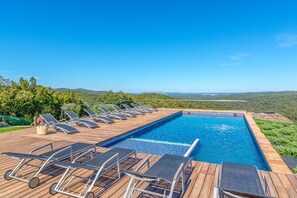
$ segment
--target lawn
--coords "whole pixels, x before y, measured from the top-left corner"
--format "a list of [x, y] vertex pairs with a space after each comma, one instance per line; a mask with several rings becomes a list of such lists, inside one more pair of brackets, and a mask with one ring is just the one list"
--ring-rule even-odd
[[[276, 122], [272, 121], [262, 120], [256, 119], [256, 122], [262, 131], [272, 144], [276, 151], [282, 156], [290, 156], [292, 157], [297, 158], [297, 125], [288, 123]], [[297, 172], [297, 167], [295, 167], [294, 171]]]
[[1, 127], [0, 129], [0, 133], [12, 131], [26, 128], [31, 127], [29, 126], [14, 126], [10, 127]]

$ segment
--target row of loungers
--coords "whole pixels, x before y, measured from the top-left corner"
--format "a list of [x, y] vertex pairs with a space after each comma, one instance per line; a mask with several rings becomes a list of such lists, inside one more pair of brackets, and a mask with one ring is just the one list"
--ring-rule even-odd
[[[147, 113], [153, 113], [151, 112], [156, 111], [158, 110], [154, 108], [149, 106], [137, 106], [136, 104], [132, 103], [130, 104], [134, 107], [133, 108], [129, 106], [126, 104], [124, 104], [125, 110], [120, 108], [116, 105], [112, 105], [112, 107], [115, 111], [116, 113], [109, 111], [107, 108], [103, 107], [99, 107], [102, 112], [104, 113], [104, 115], [100, 115], [96, 113], [90, 109], [84, 109], [84, 110], [88, 115], [88, 120], [80, 119], [79, 116], [72, 111], [65, 111], [65, 114], [69, 117], [69, 121], [65, 123], [62, 123], [58, 121], [50, 114], [40, 114], [40, 118], [41, 116], [49, 126], [54, 128], [58, 131], [62, 131], [66, 134], [71, 134], [79, 131], [74, 127], [72, 125], [73, 123], [79, 126], [84, 126], [90, 128], [96, 128], [100, 126], [94, 122], [103, 122], [107, 124], [115, 123], [113, 119], [126, 120], [128, 116], [129, 117], [135, 117], [138, 115], [144, 115]], [[65, 121], [67, 120], [63, 120], [61, 121]]]
[[[131, 198], [137, 191], [143, 194], [149, 194], [155, 196], [170, 198], [176, 193], [178, 184], [182, 185], [178, 197], [182, 197], [189, 182], [185, 176], [186, 174], [190, 175], [193, 170], [191, 158], [187, 157], [165, 154], [155, 163], [151, 167], [149, 158], [143, 160], [136, 169], [123, 169], [119, 166], [129, 159], [134, 159], [133, 167], [138, 161], [135, 151], [130, 149], [115, 148], [103, 153], [97, 153], [95, 144], [82, 143], [78, 142], [61, 148], [54, 149], [52, 144], [47, 144], [41, 147], [36, 148], [27, 154], [8, 152], [0, 153], [22, 161], [12, 170], [8, 170], [3, 177], [7, 180], [15, 179], [29, 184], [29, 188], [36, 188], [40, 183], [38, 175], [48, 167], [54, 165], [66, 169], [57, 183], [53, 183], [49, 189], [50, 194], [54, 195], [59, 193], [74, 197], [83, 198], [91, 198], [95, 197], [93, 190], [94, 185], [106, 173], [114, 169], [117, 171], [117, 178], [120, 179], [123, 173], [129, 176], [130, 180], [123, 198]], [[214, 197], [269, 197], [269, 190], [265, 177], [264, 180], [264, 189], [259, 177], [257, 168], [255, 166], [225, 162], [223, 162], [219, 179], [214, 191]], [[24, 178], [27, 168], [31, 166], [36, 169], [32, 174]], [[36, 154], [39, 150], [49, 148], [49, 151], [41, 154]], [[143, 189], [141, 182], [145, 182], [149, 184], [147, 188]], [[38, 166], [32, 164], [34, 160], [41, 161]], [[162, 194], [153, 190], [162, 188]], [[82, 174], [82, 169], [89, 171], [88, 174]]]

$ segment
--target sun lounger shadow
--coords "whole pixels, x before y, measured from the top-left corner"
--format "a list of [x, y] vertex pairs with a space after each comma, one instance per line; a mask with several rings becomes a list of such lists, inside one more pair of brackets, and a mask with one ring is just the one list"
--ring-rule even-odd
[[[118, 179], [118, 173], [116, 168], [113, 168], [100, 177], [96, 182], [94, 186], [93, 191], [95, 195], [95, 197], [101, 197], [101, 195], [105, 193], [108, 189], [112, 188], [117, 182], [122, 181]], [[128, 170], [135, 166], [135, 165], [143, 159], [139, 158], [130, 157], [120, 164], [120, 168], [123, 169], [128, 169]], [[86, 181], [85, 181], [81, 183], [82, 186], [86, 184], [88, 182]], [[126, 175], [122, 172], [121, 173], [121, 178]], [[76, 188], [80, 185], [76, 186], [72, 186], [71, 188], [75, 187]]]
[[[156, 193], [161, 194], [165, 193], [164, 192], [164, 189], [165, 185], [161, 183], [157, 183], [154, 185], [150, 185], [145, 188], [145, 190]], [[185, 171], [185, 189], [186, 191], [189, 185], [190, 185], [192, 181], [190, 178], [193, 172], [194, 168], [195, 167], [187, 167], [187, 169], [189, 170]], [[172, 195], [172, 198], [180, 198], [183, 196], [182, 191], [182, 185], [180, 182], [175, 188]], [[148, 198], [149, 196], [149, 195], [145, 193], [141, 193], [138, 197], [139, 198]], [[166, 187], [167, 190], [170, 189], [170, 185], [167, 184]]]

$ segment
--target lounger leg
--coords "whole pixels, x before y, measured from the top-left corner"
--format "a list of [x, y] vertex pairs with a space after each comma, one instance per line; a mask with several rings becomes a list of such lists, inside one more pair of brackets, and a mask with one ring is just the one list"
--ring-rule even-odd
[[117, 158], [117, 167], [118, 171], [117, 169], [118, 175], [119, 180], [121, 178], [120, 165], [118, 157]]
[[[68, 167], [58, 182], [55, 188], [55, 190], [58, 190], [63, 184], [72, 174], [75, 170], [73, 170], [69, 168]], [[67, 187], [67, 186], [68, 185], [64, 186]]]
[[173, 181], [171, 186], [170, 193], [168, 197], [168, 198], [172, 198], [173, 194], [176, 181]]
[[98, 171], [93, 181], [88, 189], [85, 194], [89, 192], [91, 192], [92, 189], [96, 182], [99, 177], [100, 175], [101, 177], [101, 173], [103, 169], [103, 167], [101, 167]]
[[10, 174], [10, 176], [12, 176], [16, 174], [16, 172], [20, 170], [23, 166], [27, 164], [28, 163], [24, 161], [26, 161], [26, 159], [23, 159], [23, 161], [22, 159], [20, 163], [19, 161], [19, 164], [14, 168]]
[[213, 198], [219, 198], [219, 191], [217, 187], [214, 187]]
[[130, 190], [130, 188], [134, 179], [132, 177], [129, 182], [128, 186], [126, 190], [123, 198], [127, 198], [128, 194]]
[[136, 190], [136, 188], [137, 184], [141, 181], [135, 181], [135, 182], [132, 187], [131, 193], [129, 194], [128, 198], [132, 198]]

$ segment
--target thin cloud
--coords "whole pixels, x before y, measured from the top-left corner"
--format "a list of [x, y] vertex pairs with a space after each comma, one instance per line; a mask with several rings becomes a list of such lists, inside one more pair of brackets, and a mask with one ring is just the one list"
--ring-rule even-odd
[[242, 63], [240, 62], [235, 62], [231, 63], [226, 63], [220, 64], [217, 66], [235, 66], [242, 65]]
[[250, 53], [237, 53], [239, 54], [234, 54], [229, 56], [230, 59], [234, 61], [239, 61], [246, 57], [253, 55]]
[[287, 47], [291, 47], [297, 45], [297, 34], [280, 34], [276, 36], [277, 46], [283, 48]]
[[230, 62], [226, 63], [218, 64], [218, 66], [236, 66], [243, 65], [243, 60], [247, 57], [251, 56], [252, 55], [251, 53], [243, 52], [241, 53], [240, 53], [229, 55]]

